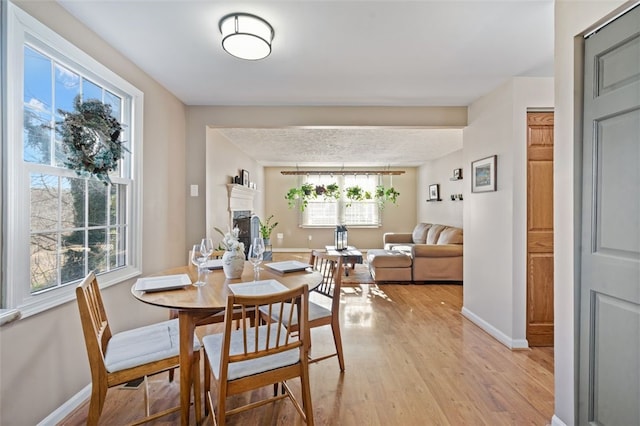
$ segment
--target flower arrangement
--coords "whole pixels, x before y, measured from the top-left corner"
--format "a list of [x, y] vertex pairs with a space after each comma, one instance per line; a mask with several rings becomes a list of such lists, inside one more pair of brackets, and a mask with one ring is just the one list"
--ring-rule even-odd
[[106, 185], [111, 183], [108, 173], [117, 169], [119, 162], [127, 150], [120, 138], [123, 127], [113, 115], [111, 106], [95, 99], [90, 99], [83, 102], [79, 94], [74, 100], [74, 112], [59, 110], [57, 111], [64, 119], [58, 123], [64, 151], [67, 155], [64, 164], [79, 175], [88, 174], [96, 177]]
[[238, 240], [239, 232], [239, 228], [235, 227], [231, 232], [223, 233], [219, 228], [215, 227], [214, 228], [223, 238], [220, 244], [227, 251], [231, 252], [235, 251], [239, 251], [244, 252], [244, 243]]

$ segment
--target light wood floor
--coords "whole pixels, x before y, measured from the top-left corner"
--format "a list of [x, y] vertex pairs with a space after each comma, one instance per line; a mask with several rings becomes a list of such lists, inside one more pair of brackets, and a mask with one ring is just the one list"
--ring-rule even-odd
[[[315, 423], [322, 425], [549, 425], [554, 409], [553, 348], [536, 348], [529, 350], [511, 351], [462, 316], [462, 285], [398, 285], [382, 284], [347, 287], [342, 297], [341, 324], [346, 365], [346, 371], [341, 375], [336, 357], [309, 366]], [[109, 390], [101, 421], [102, 425], [121, 425], [139, 418], [143, 409], [143, 389], [127, 390], [117, 388]], [[303, 425], [291, 403], [285, 400], [252, 411], [229, 417], [228, 425]], [[179, 396], [179, 382], [168, 383], [166, 372], [150, 379], [152, 411], [157, 411], [177, 403]], [[312, 330], [312, 353], [321, 353], [323, 348], [332, 346], [330, 327]], [[88, 410], [88, 401], [60, 424], [66, 425], [84, 425]], [[157, 425], [179, 425], [178, 413], [148, 424]], [[266, 390], [230, 399], [228, 407], [272, 390]], [[307, 255], [281, 255], [274, 260], [291, 259], [307, 260]], [[217, 325], [199, 329], [198, 333], [208, 333], [220, 330]], [[292, 383], [294, 391], [299, 391], [298, 383]], [[211, 420], [206, 418], [204, 425], [212, 425]]]

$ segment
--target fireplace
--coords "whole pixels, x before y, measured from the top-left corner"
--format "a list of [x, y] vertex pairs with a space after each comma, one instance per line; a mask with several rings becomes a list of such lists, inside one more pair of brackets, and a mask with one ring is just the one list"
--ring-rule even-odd
[[228, 184], [229, 204], [230, 221], [233, 228], [238, 227], [239, 231], [239, 241], [243, 243], [245, 247], [245, 258], [248, 253], [249, 248], [251, 244], [252, 238], [259, 236], [259, 227], [257, 223], [257, 216], [252, 216], [253, 208], [253, 200], [256, 191], [245, 186], [234, 184]]
[[248, 210], [242, 210], [238, 211], [232, 211], [232, 228], [238, 227], [239, 232], [238, 238], [240, 242], [244, 243], [245, 251], [245, 258], [248, 253], [249, 247], [251, 243], [251, 212]]

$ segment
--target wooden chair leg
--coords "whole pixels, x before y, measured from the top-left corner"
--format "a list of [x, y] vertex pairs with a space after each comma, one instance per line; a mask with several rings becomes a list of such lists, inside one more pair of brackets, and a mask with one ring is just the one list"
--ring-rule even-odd
[[201, 399], [202, 391], [201, 386], [200, 355], [200, 351], [194, 352], [194, 360], [195, 364], [193, 367], [193, 389], [194, 395], [195, 413], [196, 423], [200, 424], [202, 420], [202, 397]]
[[341, 371], [345, 371], [345, 366], [343, 352], [339, 323], [336, 322], [335, 324], [332, 322], [331, 326], [335, 345], [340, 368]]
[[218, 402], [217, 407], [218, 409], [216, 417], [218, 426], [224, 426], [226, 423], [226, 384], [219, 382], [218, 391]]
[[150, 416], [149, 395], [149, 387], [148, 380], [147, 376], [144, 376], [143, 379], [144, 401], [145, 417], [146, 417]]
[[88, 426], [97, 426], [103, 409], [107, 391], [106, 386], [96, 385], [95, 380], [92, 385], [92, 386], [87, 423]]
[[309, 378], [308, 371], [302, 373], [300, 377], [301, 384], [302, 400], [303, 407], [305, 414], [305, 418], [307, 426], [314, 426], [313, 411], [311, 397]]
[[[205, 417], [209, 415], [210, 410], [209, 401], [211, 385], [211, 371], [207, 357], [205, 354], [204, 359], [204, 379], [205, 411]], [[211, 407], [212, 418], [214, 418], [213, 410]], [[215, 418], [214, 421], [215, 423]]]

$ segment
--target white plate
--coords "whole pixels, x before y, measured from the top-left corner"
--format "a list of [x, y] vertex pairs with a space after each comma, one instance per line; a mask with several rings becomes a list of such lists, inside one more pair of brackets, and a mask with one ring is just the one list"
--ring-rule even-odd
[[264, 266], [265, 266], [282, 273], [289, 272], [302, 271], [312, 266], [310, 264], [297, 261], [284, 261], [280, 262], [265, 263]]
[[265, 280], [233, 284], [229, 284], [230, 291], [237, 295], [248, 296], [256, 296], [277, 293], [287, 291], [288, 288], [276, 280], [271, 279], [269, 280]]
[[138, 291], [142, 291], [149, 292], [171, 290], [183, 288], [192, 284], [191, 280], [187, 274], [180, 274], [178, 275], [172, 275], [141, 278], [137, 280], [134, 289]]

